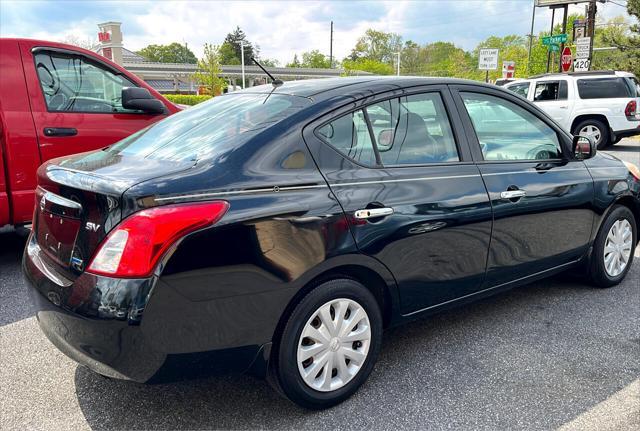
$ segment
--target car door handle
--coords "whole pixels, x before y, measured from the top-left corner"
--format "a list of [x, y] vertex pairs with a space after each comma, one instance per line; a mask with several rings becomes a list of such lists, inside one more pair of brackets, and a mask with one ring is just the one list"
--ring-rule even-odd
[[568, 106], [559, 106], [560, 109], [568, 109]]
[[502, 191], [499, 196], [503, 199], [511, 200], [512, 199], [518, 199], [523, 197], [527, 195], [525, 190], [508, 190], [506, 191]]
[[70, 128], [50, 127], [45, 127], [44, 130], [44, 135], [47, 136], [74, 136], [78, 133], [76, 128]]
[[384, 208], [377, 208], [363, 209], [355, 211], [355, 219], [368, 219], [388, 216], [394, 214], [394, 208], [382, 207]]

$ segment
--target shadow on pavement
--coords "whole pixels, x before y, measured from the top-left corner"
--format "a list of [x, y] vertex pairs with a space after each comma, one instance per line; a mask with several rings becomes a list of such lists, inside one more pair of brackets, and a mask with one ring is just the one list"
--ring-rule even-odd
[[[635, 299], [620, 307], [630, 288], [601, 290], [587, 287], [570, 277], [563, 276], [511, 291], [468, 306], [448, 311], [386, 332], [382, 351], [377, 366], [367, 382], [353, 397], [337, 407], [321, 412], [304, 411], [277, 395], [266, 382], [246, 375], [214, 377], [162, 385], [143, 385], [103, 378], [83, 367], [78, 367], [75, 374], [76, 393], [81, 410], [92, 429], [276, 429], [397, 428], [426, 429], [447, 427], [472, 429], [555, 428], [571, 420], [632, 382], [640, 373], [637, 355], [639, 345], [632, 317], [629, 322], [615, 316], [633, 311], [638, 305]], [[640, 265], [636, 264], [633, 272], [631, 285], [637, 282]]]
[[0, 233], [0, 327], [32, 316], [33, 312], [24, 284], [20, 270], [20, 263], [26, 239], [25, 234], [18, 234], [12, 231]]

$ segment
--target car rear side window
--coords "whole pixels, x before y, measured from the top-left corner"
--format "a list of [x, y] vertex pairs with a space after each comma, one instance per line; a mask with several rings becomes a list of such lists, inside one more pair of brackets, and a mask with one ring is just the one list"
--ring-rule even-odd
[[501, 161], [518, 160], [533, 160], [556, 159], [561, 158], [561, 148], [556, 131], [530, 112], [516, 104], [501, 98], [485, 94], [475, 93], [461, 93], [465, 106], [473, 124], [485, 160]]
[[[376, 166], [375, 149], [379, 152], [381, 164], [385, 166], [416, 165], [460, 161], [457, 148], [445, 107], [439, 93], [431, 92], [386, 100], [368, 106], [362, 110], [342, 116], [317, 129], [317, 134], [326, 142], [348, 157], [367, 166]], [[371, 133], [368, 129], [367, 118], [371, 127]]]
[[70, 55], [45, 51], [36, 53], [34, 57], [36, 69], [47, 107], [48, 111], [63, 112], [127, 113], [133, 113], [142, 111], [125, 109], [122, 105], [122, 88], [127, 87], [134, 87], [138, 86], [122, 75], [116, 74], [87, 58], [77, 55]]
[[375, 152], [363, 110], [359, 110], [340, 117], [321, 127], [317, 130], [317, 134], [325, 141], [340, 152], [355, 161], [366, 166], [372, 166], [376, 165]]
[[568, 94], [568, 88], [567, 81], [563, 80], [558, 81], [552, 81], [538, 82], [535, 87], [534, 100], [538, 102], [545, 101], [567, 100]]
[[625, 82], [624, 78], [618, 77], [612, 77], [610, 78], [578, 79], [577, 82], [578, 92], [581, 99], [621, 98], [634, 97], [629, 87]]

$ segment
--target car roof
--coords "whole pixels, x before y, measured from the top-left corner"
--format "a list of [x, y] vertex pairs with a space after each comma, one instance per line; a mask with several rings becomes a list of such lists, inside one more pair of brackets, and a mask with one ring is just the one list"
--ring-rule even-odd
[[324, 100], [337, 95], [350, 96], [360, 96], [366, 94], [374, 94], [379, 92], [425, 85], [448, 84], [471, 84], [495, 88], [495, 86], [475, 81], [460, 79], [435, 77], [387, 76], [357, 76], [353, 77], [324, 78], [293, 81], [285, 81], [279, 88], [269, 84], [257, 86], [234, 92], [234, 94], [249, 93], [269, 93], [305, 97], [315, 101]]

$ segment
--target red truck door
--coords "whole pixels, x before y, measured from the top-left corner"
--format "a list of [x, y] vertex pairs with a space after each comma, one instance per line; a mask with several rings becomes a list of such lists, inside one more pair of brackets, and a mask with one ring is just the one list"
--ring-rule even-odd
[[[176, 111], [176, 108], [134, 76], [102, 59], [98, 55], [54, 46], [43, 46], [41, 42], [21, 41], [20, 48], [39, 147], [41, 163], [53, 158], [96, 149], [107, 146], [147, 126]], [[123, 108], [121, 102], [122, 87], [144, 87], [160, 99], [167, 108], [167, 113], [154, 115]]]

